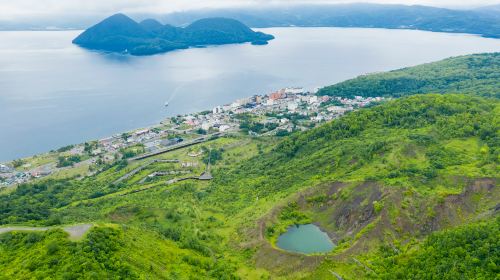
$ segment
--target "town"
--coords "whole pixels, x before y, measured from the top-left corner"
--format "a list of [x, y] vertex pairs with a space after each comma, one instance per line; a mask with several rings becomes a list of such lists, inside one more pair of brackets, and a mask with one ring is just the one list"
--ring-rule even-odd
[[177, 147], [205, 141], [211, 136], [218, 136], [234, 133], [242, 133], [253, 137], [270, 136], [285, 136], [296, 131], [304, 131], [341, 116], [347, 112], [385, 101], [383, 97], [372, 97], [364, 98], [356, 95], [353, 99], [325, 96], [318, 96], [316, 90], [309, 91], [299, 87], [286, 88], [264, 95], [257, 95], [247, 98], [239, 99], [230, 104], [218, 106], [209, 111], [198, 112], [194, 114], [180, 115], [168, 118], [156, 125], [94, 141], [63, 147], [55, 151], [25, 159], [20, 159], [0, 165], [0, 187], [5, 187], [25, 183], [34, 179], [45, 177], [63, 171], [76, 170], [80, 167], [87, 167], [87, 176], [98, 170], [98, 166], [132, 158], [137, 156], [164, 152]]

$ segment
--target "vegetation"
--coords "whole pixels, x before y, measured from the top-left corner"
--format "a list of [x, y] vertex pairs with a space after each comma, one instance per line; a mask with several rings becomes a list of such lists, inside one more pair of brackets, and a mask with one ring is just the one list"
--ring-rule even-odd
[[428, 237], [418, 249], [398, 254], [388, 248], [380, 248], [380, 255], [385, 257], [377, 263], [381, 279], [496, 279], [500, 272], [498, 265], [500, 261], [500, 218], [493, 220], [464, 226], [454, 229], [436, 233]]
[[81, 157], [78, 155], [75, 155], [71, 156], [62, 156], [58, 157], [58, 160], [57, 167], [65, 167], [72, 166], [76, 163], [80, 162], [81, 161]]
[[224, 150], [222, 149], [209, 149], [205, 147], [202, 149], [204, 153], [203, 162], [203, 163], [208, 164], [208, 163], [213, 164], [211, 165], [218, 163], [216, 162], [220, 160], [223, 158], [223, 154]]
[[25, 164], [25, 161], [21, 159], [16, 159], [18, 160], [14, 160], [12, 163], [14, 168], [16, 168], [20, 167]]
[[214, 45], [249, 42], [266, 42], [275, 38], [271, 35], [265, 34], [261, 32], [255, 32], [240, 22], [232, 19], [220, 18], [213, 18], [201, 19], [196, 21], [184, 28], [176, 27], [169, 25], [163, 25], [155, 20], [149, 19], [139, 23], [122, 14], [116, 14], [89, 28], [72, 41], [73, 43], [86, 48], [115, 52], [123, 52], [135, 55], [148, 55], [160, 53], [178, 49], [183, 49], [191, 46], [208, 45]]
[[426, 93], [465, 93], [500, 98], [500, 53], [493, 53], [463, 56], [451, 58], [441, 61], [393, 71], [377, 74], [366, 75], [330, 86], [321, 89], [317, 94], [352, 98], [353, 96], [373, 97], [379, 96], [392, 97], [400, 97], [413, 94]]
[[127, 159], [127, 158], [131, 158], [137, 155], [144, 153], [145, 151], [144, 145], [137, 145], [129, 147], [128, 147], [124, 149], [120, 149], [120, 153], [122, 154], [122, 158]]
[[[335, 253], [354, 254], [367, 253], [361, 257], [372, 262], [371, 268], [381, 275], [405, 271], [405, 266], [424, 267], [430, 265], [413, 263], [427, 258], [416, 257], [410, 264], [404, 254], [390, 255], [388, 260], [371, 257], [378, 247], [398, 242], [407, 235], [427, 235], [429, 221], [447, 213], [439, 210], [448, 196], [461, 193], [473, 178], [496, 178], [498, 159], [498, 112], [500, 105], [497, 100], [461, 95], [430, 95], [413, 96], [392, 101], [379, 106], [351, 113], [342, 118], [304, 133], [295, 133], [265, 147], [250, 148], [258, 139], [247, 138], [241, 146], [235, 145], [240, 140], [219, 138], [210, 143], [214, 180], [210, 183], [185, 182], [170, 186], [158, 181], [149, 182], [152, 188], [146, 192], [126, 193], [137, 188], [137, 179], [132, 178], [119, 184], [110, 183], [137, 166], [115, 166], [84, 180], [49, 181], [20, 186], [8, 195], [0, 196], [0, 222], [10, 224], [20, 223], [41, 225], [82, 222], [98, 222], [126, 224], [127, 229], [149, 237], [146, 243], [159, 244], [167, 242], [171, 251], [185, 250], [178, 262], [188, 266], [193, 274], [216, 278], [221, 273], [245, 278], [249, 275], [280, 275], [294, 278], [304, 272], [298, 267], [283, 274], [270, 257], [263, 256], [266, 247], [237, 245], [271, 243], [290, 225], [314, 222], [339, 239]], [[500, 194], [494, 187], [487, 192], [477, 191], [474, 197], [460, 196], [478, 204], [473, 210], [461, 209], [462, 217], [478, 215], [494, 206]], [[148, 267], [134, 268], [133, 260], [123, 259], [117, 269], [129, 275], [149, 273]], [[445, 227], [444, 221], [458, 226], [465, 221], [452, 215], [436, 222], [435, 231]], [[145, 255], [130, 248], [126, 250], [133, 259], [143, 257], [155, 263], [153, 255]], [[256, 271], [251, 261], [254, 255], [259, 255], [269, 266], [261, 264]], [[177, 267], [168, 268], [154, 272], [157, 277], [168, 277]], [[255, 222], [263, 224], [264, 241], [255, 236]], [[404, 252], [420, 252], [419, 241], [415, 240]], [[328, 270], [329, 261], [325, 260], [310, 276]], [[490, 265], [478, 266], [477, 275], [487, 275]], [[63, 263], [77, 261], [65, 254], [60, 256]], [[386, 242], [378, 234], [385, 231], [392, 233]], [[356, 269], [343, 271], [342, 275], [348, 279]], [[122, 246], [131, 247], [134, 242], [125, 238]], [[55, 266], [47, 271], [57, 272], [62, 266]], [[119, 249], [110, 253], [114, 257], [121, 255]], [[342, 186], [330, 187], [331, 182], [340, 182]], [[10, 254], [17, 256], [22, 251], [14, 249]], [[34, 252], [27, 247], [23, 250], [26, 254]], [[455, 204], [449, 211], [459, 211]], [[237, 271], [234, 267], [243, 267], [244, 271]], [[365, 182], [376, 182], [371, 187]], [[148, 170], [158, 170], [152, 165]]]
[[[379, 105], [349, 113], [343, 117], [305, 132], [295, 132], [289, 135], [254, 137], [239, 135], [215, 138], [196, 147], [179, 149], [152, 159], [177, 159], [198, 164], [187, 169], [179, 163], [121, 160], [86, 178], [49, 179], [21, 185], [10, 192], [0, 195], [0, 224], [46, 225], [84, 223], [98, 224], [81, 241], [71, 242], [60, 229], [40, 233], [15, 232], [0, 235], [0, 266], [3, 278], [107, 278], [178, 279], [328, 279], [335, 273], [346, 279], [374, 278], [389, 279], [494, 279], [498, 273], [499, 223], [497, 205], [500, 200], [498, 165], [500, 161], [500, 100], [477, 95], [449, 93], [405, 96]], [[315, 223], [335, 239], [336, 249], [325, 256], [309, 256], [286, 253], [273, 247], [275, 239], [291, 224]], [[166, 182], [179, 176], [173, 175], [141, 181], [153, 172], [187, 170], [185, 177], [197, 177], [204, 169], [209, 156], [214, 179], [210, 181], [187, 180], [171, 183]], [[146, 167], [122, 180], [118, 180], [141, 166]], [[202, 149], [203, 156], [195, 157], [187, 155]], [[251, 123], [253, 119], [242, 116], [241, 122]]]
[[[234, 267], [220, 263], [214, 263], [208, 258], [191, 253], [187, 250], [181, 249], [169, 242], [158, 237], [128, 229], [101, 226], [91, 230], [82, 241], [72, 242], [67, 239], [67, 234], [59, 230], [52, 230], [45, 233], [10, 233], [0, 236], [0, 265], [2, 269], [1, 279], [17, 279], [32, 276], [36, 278], [67, 279], [137, 279], [150, 278], [187, 279], [185, 275], [191, 275], [190, 279], [233, 279]], [[151, 255], [144, 255], [143, 249], [148, 251]], [[169, 267], [168, 272], [164, 270], [165, 265]]]
[[67, 145], [69, 146], [65, 146], [58, 149], [56, 151], [60, 153], [69, 151], [75, 146], [73, 145]]
[[273, 123], [269, 123], [263, 124], [256, 119], [254, 115], [248, 114], [240, 114], [236, 117], [240, 120], [240, 124], [239, 129], [240, 127], [241, 131], [247, 134], [248, 133], [253, 133], [260, 134], [266, 132], [271, 131], [277, 128], [278, 126], [277, 124]]
[[0, 236], [0, 247], [2, 251], [0, 258], [0, 264], [3, 268], [1, 279], [22, 278], [30, 274], [37, 278], [47, 274], [56, 279], [78, 279], [107, 278], [130, 279], [137, 278], [137, 275], [133, 274], [130, 266], [117, 259], [115, 252], [123, 247], [120, 231], [110, 228], [94, 228], [82, 242], [71, 242], [66, 238], [66, 234], [59, 230], [51, 231], [44, 233], [10, 233]]
[[295, 225], [307, 224], [311, 222], [311, 218], [306, 214], [301, 212], [296, 202], [291, 202], [280, 211], [278, 218], [278, 222], [271, 225], [266, 228], [266, 237], [270, 240], [272, 244], [275, 244], [278, 238], [281, 234], [285, 233], [290, 226]]

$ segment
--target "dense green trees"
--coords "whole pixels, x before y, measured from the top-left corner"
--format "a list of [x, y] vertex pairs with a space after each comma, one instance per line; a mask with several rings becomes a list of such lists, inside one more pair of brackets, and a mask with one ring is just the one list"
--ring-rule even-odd
[[168, 25], [164, 25], [154, 20], [148, 20], [138, 23], [123, 14], [116, 14], [105, 19], [99, 23], [89, 28], [72, 41], [73, 43], [86, 48], [115, 52], [122, 52], [134, 55], [150, 55], [169, 51], [177, 49], [184, 49], [192, 46], [209, 45], [214, 45], [249, 42], [256, 42], [261, 44], [275, 38], [271, 35], [265, 34], [261, 32], [255, 32], [240, 22], [232, 19], [222, 18], [211, 18], [201, 19], [196, 21], [184, 28]]
[[203, 157], [202, 161], [206, 164], [210, 163], [211, 164], [213, 165], [217, 163], [217, 161], [222, 160], [224, 150], [222, 149], [214, 149], [203, 147], [204, 156]]
[[385, 258], [376, 260], [381, 279], [497, 279], [500, 272], [500, 217], [495, 220], [463, 226], [458, 228], [435, 233], [429, 236], [419, 248], [406, 253], [397, 254], [389, 248], [381, 248], [380, 256], [385, 256]]
[[2, 269], [0, 279], [19, 279], [31, 274], [33, 278], [70, 279], [137, 279], [138, 275], [132, 272], [131, 267], [118, 258], [116, 254], [123, 246], [122, 234], [118, 229], [98, 227], [91, 230], [82, 242], [72, 242], [67, 239], [67, 234], [59, 230], [48, 231], [47, 233], [26, 233], [18, 232], [5, 234], [0, 236], [0, 265]]
[[127, 159], [136, 156], [145, 152], [145, 148], [144, 145], [140, 144], [137, 145], [125, 148], [120, 149], [120, 153], [121, 153], [123, 159]]
[[74, 178], [69, 179], [49, 180], [42, 181], [30, 184], [21, 184], [14, 190], [8, 194], [4, 195], [0, 195], [0, 224], [17, 224], [21, 223], [51, 225], [58, 221], [61, 216], [57, 214], [55, 210], [65, 206], [74, 201], [89, 198], [95, 198], [119, 190], [122, 185], [114, 185], [109, 182], [101, 183], [91, 178], [84, 180], [78, 180]]
[[72, 166], [76, 163], [80, 162], [81, 160], [81, 156], [77, 155], [73, 155], [71, 156], [60, 156], [58, 159], [57, 167], [65, 167]]
[[451, 58], [441, 61], [383, 73], [365, 75], [330, 86], [321, 89], [318, 93], [320, 95], [347, 97], [351, 98], [355, 96], [372, 97], [380, 96], [393, 97], [400, 97], [412, 94], [425, 93], [465, 93], [500, 98], [500, 53], [492, 53], [464, 56]]

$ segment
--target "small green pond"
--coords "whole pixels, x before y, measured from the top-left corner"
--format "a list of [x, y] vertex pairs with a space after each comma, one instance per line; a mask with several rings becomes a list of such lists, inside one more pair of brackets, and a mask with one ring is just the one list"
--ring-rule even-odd
[[282, 249], [288, 251], [306, 254], [319, 253], [323, 253], [330, 252], [335, 246], [327, 234], [314, 224], [304, 224], [306, 225], [290, 226], [286, 232], [278, 237], [277, 246]]

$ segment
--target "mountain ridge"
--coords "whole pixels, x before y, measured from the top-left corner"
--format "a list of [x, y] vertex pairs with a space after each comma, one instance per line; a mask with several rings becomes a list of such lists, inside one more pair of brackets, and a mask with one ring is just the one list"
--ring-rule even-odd
[[298, 26], [303, 27], [351, 27], [374, 28], [411, 29], [440, 32], [477, 34], [485, 37], [500, 38], [500, 16], [486, 10], [457, 10], [420, 5], [384, 4], [362, 3], [354, 3], [352, 4], [298, 5], [241, 9], [235, 8], [197, 10], [171, 13], [160, 17], [165, 22], [181, 25], [203, 17], [224, 16], [237, 19], [249, 26], [258, 28]]
[[[326, 27], [371, 27], [426, 30], [431, 31], [475, 34], [486, 37], [499, 38], [500, 34], [500, 18], [497, 5], [487, 6], [472, 9], [456, 9], [417, 5], [376, 4], [359, 3], [355, 4], [332, 4], [268, 6], [240, 8], [189, 10], [181, 12], [172, 12], [163, 15], [159, 14], [135, 13], [134, 17], [142, 20], [153, 17], [176, 26], [185, 26], [198, 19], [209, 17], [228, 17], [236, 19], [253, 28], [298, 26], [309, 27], [319, 26]], [[14, 20], [6, 21], [0, 21], [0, 30], [42, 30], [56, 27], [62, 30], [70, 29], [75, 30], [85, 29], [99, 19], [96, 15], [87, 15], [76, 19], [72, 17], [55, 17], [37, 20], [33, 22], [19, 22]], [[389, 11], [400, 10], [392, 15], [401, 22], [392, 22], [393, 18], [383, 11]], [[374, 14], [366, 14], [363, 7], [370, 7], [376, 10]], [[334, 13], [347, 13], [344, 19], [333, 17]], [[418, 14], [424, 10], [429, 13]], [[382, 20], [374, 21], [378, 18]]]

